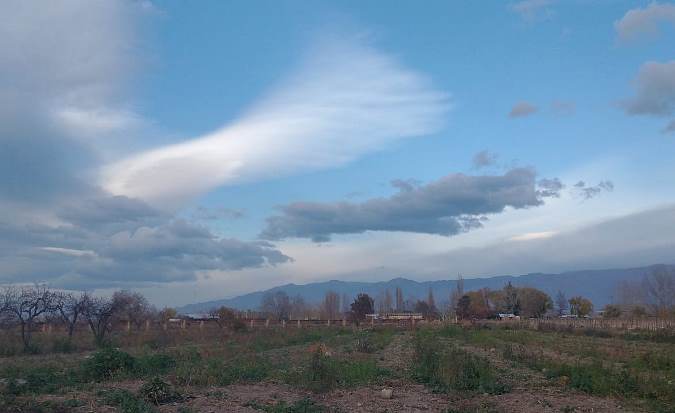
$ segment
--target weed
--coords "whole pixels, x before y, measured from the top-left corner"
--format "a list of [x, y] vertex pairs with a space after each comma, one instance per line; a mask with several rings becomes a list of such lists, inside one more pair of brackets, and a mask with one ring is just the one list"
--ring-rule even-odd
[[139, 393], [143, 396], [145, 400], [157, 405], [168, 403], [176, 401], [182, 400], [182, 396], [169, 384], [165, 382], [158, 377], [155, 377], [147, 382], [140, 388]]
[[155, 408], [129, 391], [127, 390], [112, 388], [114, 389], [103, 390], [98, 393], [102, 398], [103, 405], [104, 404], [110, 405], [118, 408], [121, 413], [155, 413], [157, 412]]
[[133, 372], [135, 361], [134, 357], [129, 354], [118, 349], [107, 347], [96, 352], [82, 365], [82, 370], [85, 376], [97, 381], [100, 381], [113, 378], [117, 374]]
[[321, 413], [325, 411], [324, 407], [316, 404], [313, 400], [306, 398], [297, 401], [291, 404], [289, 404], [284, 401], [280, 401], [272, 405], [266, 405], [255, 402], [250, 402], [245, 406], [268, 413]]

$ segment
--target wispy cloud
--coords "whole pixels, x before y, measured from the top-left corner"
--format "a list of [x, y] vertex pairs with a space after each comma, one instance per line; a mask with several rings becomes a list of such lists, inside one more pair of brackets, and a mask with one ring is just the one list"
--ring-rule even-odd
[[542, 17], [550, 17], [553, 12], [550, 6], [555, 2], [552, 0], [522, 0], [511, 4], [510, 8], [517, 13], [526, 21], [532, 21]]
[[367, 153], [378, 150], [399, 139], [434, 133], [441, 128], [450, 105], [448, 95], [435, 89], [427, 78], [405, 67], [395, 59], [361, 42], [331, 39], [313, 49], [306, 60], [295, 73], [237, 120], [215, 132], [180, 143], [133, 155], [107, 167], [103, 177], [103, 186], [113, 193], [142, 198], [155, 204], [178, 203], [223, 185], [247, 182], [303, 171], [339, 166]]
[[659, 31], [661, 24], [666, 23], [675, 24], [675, 4], [667, 3], [652, 2], [644, 8], [635, 8], [628, 11], [621, 19], [617, 20], [614, 24], [615, 29], [620, 40], [625, 41], [633, 40], [647, 36], [655, 36]]
[[509, 118], [515, 118], [526, 117], [532, 115], [538, 111], [538, 108], [534, 105], [530, 103], [525, 101], [521, 101], [514, 105], [509, 113]]

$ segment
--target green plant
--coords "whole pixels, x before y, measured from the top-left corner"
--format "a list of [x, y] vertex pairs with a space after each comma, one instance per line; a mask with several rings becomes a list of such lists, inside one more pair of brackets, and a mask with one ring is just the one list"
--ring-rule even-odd
[[432, 331], [420, 331], [417, 335], [415, 341], [415, 361], [414, 376], [417, 380], [430, 386], [435, 390], [445, 392], [453, 390], [472, 392], [473, 391], [494, 394], [501, 394], [509, 391], [509, 387], [497, 378], [494, 370], [487, 360], [467, 352], [457, 347], [453, 346], [448, 349], [442, 347]]
[[324, 407], [316, 404], [314, 401], [308, 398], [305, 398], [290, 404], [284, 401], [280, 401], [272, 405], [264, 405], [257, 402], [249, 402], [246, 406], [258, 410], [268, 413], [321, 413], [325, 411]]
[[113, 378], [116, 374], [132, 372], [135, 366], [135, 361], [134, 357], [127, 353], [115, 348], [107, 347], [96, 352], [87, 360], [86, 360], [82, 367], [83, 372], [86, 377], [99, 381]]
[[102, 402], [105, 404], [117, 407], [123, 413], [157, 413], [156, 409], [143, 400], [139, 398], [131, 392], [127, 390], [112, 388], [114, 389], [110, 389], [99, 391], [99, 396], [102, 396]]
[[153, 379], [143, 384], [139, 391], [145, 400], [156, 405], [182, 400], [182, 396], [168, 383], [164, 382], [160, 377], [154, 377]]
[[134, 372], [141, 376], [146, 376], [164, 374], [171, 369], [176, 366], [176, 360], [169, 355], [160, 353], [158, 354], [150, 354], [137, 357], [134, 364]]

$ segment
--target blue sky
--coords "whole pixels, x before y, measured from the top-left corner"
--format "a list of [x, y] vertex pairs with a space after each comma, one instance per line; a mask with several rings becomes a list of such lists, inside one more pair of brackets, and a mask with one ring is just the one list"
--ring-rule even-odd
[[[4, 93], [0, 95], [1, 143], [5, 143], [6, 171], [0, 179], [0, 206], [7, 220], [0, 246], [0, 266], [7, 282], [44, 281], [65, 288], [107, 290], [121, 287], [140, 288], [159, 304], [218, 298], [285, 283], [328, 279], [449, 278], [460, 272], [469, 277], [672, 262], [666, 251], [675, 239], [660, 229], [674, 218], [675, 86], [675, 2], [529, 0], [506, 2], [386, 2], [329, 1], [237, 2], [205, 1], [196, 4], [179, 1], [89, 2], [71, 0], [58, 7], [29, 2], [9, 2], [3, 20]], [[608, 245], [592, 258], [576, 240], [596, 237]], [[481, 152], [493, 161], [478, 166], [472, 159]], [[393, 187], [391, 181], [411, 179], [412, 185]], [[559, 184], [548, 194], [545, 179]], [[476, 260], [476, 254], [489, 254], [492, 259]]]

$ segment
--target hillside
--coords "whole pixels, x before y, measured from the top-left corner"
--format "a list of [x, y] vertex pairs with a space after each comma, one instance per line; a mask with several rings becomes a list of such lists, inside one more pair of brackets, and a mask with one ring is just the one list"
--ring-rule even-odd
[[[393, 293], [397, 287], [401, 288], [406, 299], [421, 299], [426, 297], [431, 287], [438, 303], [443, 302], [454, 288], [457, 280], [415, 281], [403, 278], [396, 278], [388, 281], [368, 282], [340, 281], [336, 280], [299, 285], [289, 284], [230, 298], [186, 305], [177, 309], [181, 313], [199, 313], [223, 305], [242, 310], [258, 308], [262, 297], [266, 292], [284, 291], [290, 296], [301, 295], [308, 303], [316, 303], [321, 301], [327, 291], [335, 291], [341, 295], [346, 294], [349, 298], [363, 292], [375, 297], [380, 293], [388, 289]], [[612, 301], [617, 283], [623, 280], [637, 280], [650, 271], [651, 267], [638, 267], [640, 268], [588, 270], [552, 274], [534, 273], [517, 276], [498, 276], [486, 278], [464, 278], [465, 291], [482, 288], [499, 289], [509, 281], [516, 286], [529, 286], [543, 290], [553, 297], [560, 289], [569, 297], [579, 295], [590, 298], [598, 309]]]

